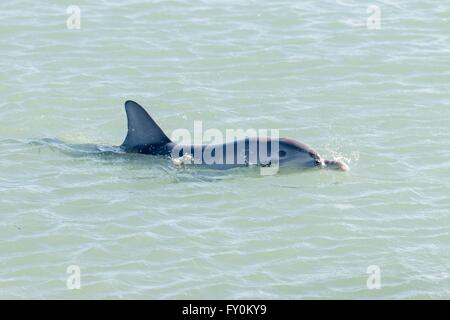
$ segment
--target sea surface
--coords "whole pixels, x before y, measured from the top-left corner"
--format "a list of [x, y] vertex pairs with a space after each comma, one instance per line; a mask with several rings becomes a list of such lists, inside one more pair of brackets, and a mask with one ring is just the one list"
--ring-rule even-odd
[[[309, 299], [328, 298], [351, 299], [450, 299], [450, 5], [449, 1], [312, 1], [209, 1], [89, 1], [85, 0], [52, 2], [21, 0], [0, 2], [0, 298], [65, 299], [190, 299]], [[291, 171], [263, 177], [255, 168], [221, 171], [176, 166], [169, 160], [149, 156], [85, 152], [71, 144], [98, 143], [106, 149], [121, 144], [127, 132], [124, 102], [130, 98], [142, 104], [168, 135], [180, 127], [193, 131], [195, 121], [202, 121], [204, 129], [279, 129], [281, 135], [308, 143], [325, 158], [344, 159], [351, 169], [347, 173], [329, 170]], [[69, 5], [77, 5], [80, 10], [80, 30], [70, 15]]]

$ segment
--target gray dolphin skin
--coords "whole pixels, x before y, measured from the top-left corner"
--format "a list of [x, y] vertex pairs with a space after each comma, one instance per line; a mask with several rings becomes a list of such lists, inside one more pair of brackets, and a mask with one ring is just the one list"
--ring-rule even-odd
[[306, 144], [287, 138], [272, 139], [268, 137], [250, 137], [221, 144], [197, 145], [182, 145], [173, 143], [139, 103], [130, 100], [125, 102], [125, 106], [128, 122], [128, 130], [126, 138], [120, 148], [127, 153], [137, 153], [151, 155], [169, 156], [174, 160], [178, 158], [188, 158], [191, 164], [204, 165], [214, 169], [227, 169], [252, 165], [258, 165], [262, 167], [270, 167], [276, 164], [280, 167], [305, 168], [330, 168], [344, 171], [348, 170], [347, 165], [341, 161], [327, 160], [322, 159], [318, 153]]

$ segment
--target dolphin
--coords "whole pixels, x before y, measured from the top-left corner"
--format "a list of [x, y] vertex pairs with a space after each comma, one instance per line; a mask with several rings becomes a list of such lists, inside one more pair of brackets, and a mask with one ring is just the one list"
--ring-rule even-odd
[[159, 126], [150, 116], [143, 107], [134, 101], [129, 100], [125, 102], [128, 125], [128, 130], [125, 140], [118, 148], [127, 153], [136, 153], [150, 155], [168, 156], [177, 164], [186, 164], [203, 165], [215, 169], [226, 169], [256, 165], [264, 168], [277, 167], [287, 167], [303, 169], [310, 168], [329, 168], [347, 171], [348, 167], [344, 162], [335, 160], [325, 160], [311, 147], [301, 142], [287, 138], [255, 137], [248, 137], [221, 144], [198, 145], [188, 144], [177, 144], [171, 141]]

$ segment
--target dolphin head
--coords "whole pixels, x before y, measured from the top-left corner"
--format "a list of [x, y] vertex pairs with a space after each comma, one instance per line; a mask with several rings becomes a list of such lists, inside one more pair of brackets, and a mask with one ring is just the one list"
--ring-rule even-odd
[[298, 141], [292, 139], [286, 138], [279, 139], [279, 144], [278, 157], [280, 166], [285, 167], [308, 168], [312, 168], [317, 167], [319, 168], [323, 166], [323, 162], [321, 158], [316, 151], [307, 145]]
[[279, 165], [283, 167], [308, 168], [324, 168], [335, 169], [343, 171], [349, 170], [348, 166], [344, 162], [336, 160], [325, 160], [313, 149], [309, 146], [305, 144], [295, 140], [287, 138], [281, 138], [279, 141], [279, 149], [278, 153]]

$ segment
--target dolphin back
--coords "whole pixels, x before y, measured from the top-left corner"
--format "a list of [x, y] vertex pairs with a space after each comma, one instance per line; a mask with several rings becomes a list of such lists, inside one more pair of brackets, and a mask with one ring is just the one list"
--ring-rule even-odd
[[170, 140], [156, 123], [145, 110], [144, 108], [137, 103], [129, 100], [125, 104], [128, 123], [128, 131], [125, 139], [121, 146], [126, 152], [151, 153], [152, 150], [157, 150], [171, 142]]

